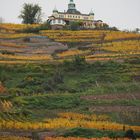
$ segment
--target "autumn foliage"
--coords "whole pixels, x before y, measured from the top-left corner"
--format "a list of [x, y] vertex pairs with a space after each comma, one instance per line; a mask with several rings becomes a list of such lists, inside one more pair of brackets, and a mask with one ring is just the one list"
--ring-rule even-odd
[[94, 115], [89, 116], [87, 115], [75, 113], [71, 113], [71, 112], [69, 113], [62, 113], [58, 114], [59, 118], [49, 119], [45, 119], [44, 122], [21, 122], [14, 120], [16, 121], [10, 120], [1, 120], [0, 123], [0, 129], [4, 128], [5, 129], [18, 129], [29, 130], [46, 129], [52, 129], [69, 128], [75, 128], [79, 127], [86, 128], [92, 128], [100, 130], [113, 130], [117, 131], [120, 130], [124, 130], [124, 126], [126, 131], [127, 130], [131, 129], [135, 131], [140, 131], [140, 127], [139, 126], [135, 126], [125, 125], [119, 123], [108, 121], [109, 117], [105, 115], [98, 115], [100, 116]]
[[140, 35], [138, 34], [133, 33], [129, 33], [118, 31], [112, 31], [106, 30], [108, 31], [102, 30], [95, 30], [79, 31], [59, 31], [47, 30], [43, 30], [45, 31], [41, 31], [41, 34], [55, 40], [55, 41], [64, 42], [99, 42], [103, 36], [104, 34], [105, 36], [104, 40], [109, 41], [123, 39], [127, 39], [140, 38]]
[[24, 137], [12, 136], [2, 136], [1, 138], [0, 136], [0, 140], [30, 140], [32, 139]]
[[[69, 138], [59, 137], [54, 138], [52, 137], [46, 137], [45, 140], [113, 140], [110, 138], [105, 137], [103, 138], [90, 138], [92, 139], [85, 138], [81, 138], [67, 137]], [[125, 138], [117, 138], [117, 140], [129, 140], [131, 139]]]
[[0, 93], [2, 93], [6, 92], [6, 89], [0, 81]]

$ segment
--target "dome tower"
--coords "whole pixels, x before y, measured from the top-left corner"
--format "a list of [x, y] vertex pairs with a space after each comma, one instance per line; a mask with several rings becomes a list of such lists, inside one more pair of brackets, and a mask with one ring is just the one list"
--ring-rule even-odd
[[70, 0], [69, 5], [68, 3], [68, 8], [67, 13], [72, 14], [80, 14], [80, 13], [76, 8], [76, 3], [75, 5], [74, 0]]
[[70, 0], [69, 4], [68, 5], [68, 10], [75, 10], [76, 9], [76, 5], [73, 0]]

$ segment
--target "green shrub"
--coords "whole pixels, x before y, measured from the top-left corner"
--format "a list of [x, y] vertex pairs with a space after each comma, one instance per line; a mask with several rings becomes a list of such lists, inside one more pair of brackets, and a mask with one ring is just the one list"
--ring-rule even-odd
[[70, 28], [70, 30], [74, 30], [73, 31], [81, 29], [80, 28], [80, 24], [82, 23], [78, 22], [70, 22], [70, 26], [69, 24]]
[[108, 137], [113, 138], [124, 137], [124, 132], [118, 131], [101, 130], [92, 129], [84, 128], [75, 128], [68, 130], [62, 135], [65, 137], [80, 137], [91, 138], [96, 137], [94, 138]]
[[65, 70], [72, 71], [70, 70], [75, 70], [80, 71], [86, 68], [87, 64], [85, 59], [86, 58], [78, 55], [74, 57], [72, 61], [64, 61], [64, 64], [63, 65]]
[[44, 24], [39, 25], [41, 26], [35, 27], [30, 27], [23, 29], [17, 32], [28, 33], [38, 33], [42, 30], [46, 30], [50, 29], [50, 25], [48, 23], [44, 23]]
[[29, 37], [25, 37], [24, 39], [23, 37], [23, 42], [30, 42], [30, 38]]
[[130, 138], [133, 140], [137, 139], [136, 138], [134, 131], [130, 129], [131, 130], [127, 130], [125, 134], [125, 137]]
[[15, 53], [10, 51], [4, 50], [0, 50], [0, 53], [3, 54], [11, 55], [15, 55]]

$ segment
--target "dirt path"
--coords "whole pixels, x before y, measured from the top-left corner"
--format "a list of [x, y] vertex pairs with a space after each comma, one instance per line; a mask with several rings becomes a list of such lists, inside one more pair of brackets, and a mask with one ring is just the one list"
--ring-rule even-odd
[[51, 137], [56, 136], [56, 132], [50, 131], [39, 131], [41, 132], [37, 131], [33, 132], [29, 131], [16, 131], [13, 130], [9, 131], [0, 131], [0, 137], [7, 136], [14, 136], [23, 137], [32, 138], [34, 140], [34, 137], [38, 137], [39, 139], [40, 140], [44, 140], [45, 137]]
[[[4, 46], [0, 45], [0, 50], [5, 50], [10, 52], [14, 52], [16, 56], [17, 55], [29, 56], [41, 54], [42, 55], [48, 54], [52, 54], [56, 52], [57, 51], [64, 51], [68, 49], [68, 46], [61, 43], [55, 42], [47, 38], [30, 38], [30, 41], [28, 42], [23, 41], [23, 38], [19, 39], [5, 39], [7, 40], [3, 39], [3, 41], [1, 38], [0, 42], [5, 43], [12, 43], [16, 45], [14, 46], [16, 47], [12, 46], [13, 47], [9, 46]], [[19, 47], [17, 47], [16, 46], [17, 44]], [[25, 46], [23, 47], [22, 47], [19, 46]]]
[[94, 112], [108, 113], [109, 112], [140, 112], [140, 106], [135, 107], [137, 106], [92, 106], [94, 107], [90, 107], [89, 110], [89, 111]]
[[32, 138], [32, 133], [30, 132], [26, 132], [22, 131], [24, 132], [20, 131], [22, 132], [10, 131], [0, 131], [0, 136], [14, 136], [25, 137]]
[[[86, 100], [90, 101], [103, 100], [109, 100], [107, 101], [116, 100], [140, 100], [140, 93], [135, 93], [131, 94], [113, 94], [99, 95], [95, 95], [83, 96], [80, 98]], [[119, 105], [103, 105], [105, 106], [101, 105], [94, 105], [96, 106], [91, 106], [89, 109], [89, 111], [94, 112], [105, 112], [103, 113], [112, 112], [126, 112], [124, 111], [129, 112], [127, 111], [132, 112], [140, 112], [140, 106], [125, 106], [121, 105], [123, 106]]]
[[140, 99], [140, 93], [135, 93], [131, 94], [112, 94], [100, 95], [96, 95], [82, 96], [81, 99], [92, 100], [134, 100], [138, 99], [136, 100]]

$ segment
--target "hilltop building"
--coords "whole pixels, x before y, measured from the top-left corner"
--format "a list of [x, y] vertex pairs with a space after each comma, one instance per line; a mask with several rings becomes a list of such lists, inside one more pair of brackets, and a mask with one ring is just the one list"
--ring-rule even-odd
[[79, 11], [76, 9], [76, 5], [73, 0], [70, 0], [69, 4], [68, 5], [68, 10], [63, 12], [59, 12], [56, 8], [56, 6], [54, 9], [52, 14], [49, 18], [48, 21], [50, 24], [53, 30], [54, 29], [62, 29], [66, 26], [64, 25], [69, 25], [70, 22], [80, 22], [81, 24], [81, 28], [88, 29], [94, 29], [96, 27], [100, 27], [104, 26], [104, 23], [100, 20], [96, 20], [95, 22], [94, 18], [94, 14], [92, 10], [91, 10], [89, 14], [83, 14]]

